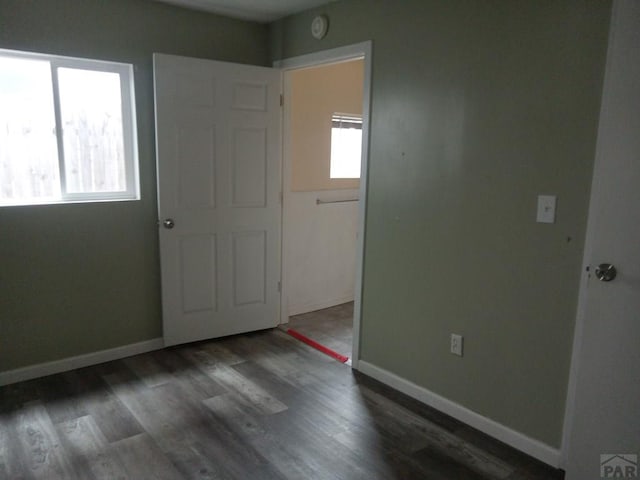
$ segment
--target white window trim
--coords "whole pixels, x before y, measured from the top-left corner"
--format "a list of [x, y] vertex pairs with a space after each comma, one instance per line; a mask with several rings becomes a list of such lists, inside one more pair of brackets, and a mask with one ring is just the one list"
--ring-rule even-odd
[[[50, 63], [51, 69], [51, 86], [53, 96], [61, 196], [57, 198], [39, 198], [32, 201], [21, 200], [14, 203], [0, 203], [0, 208], [18, 206], [111, 201], [128, 201], [140, 199], [138, 150], [137, 139], [137, 127], [135, 113], [134, 74], [133, 65], [123, 63], [90, 59], [68, 57], [11, 50], [0, 49], [0, 56], [46, 61]], [[120, 81], [122, 113], [124, 154], [126, 185], [126, 191], [70, 193], [66, 191], [66, 173], [64, 155], [63, 133], [61, 115], [60, 95], [58, 85], [58, 68], [68, 68], [115, 73], [119, 75]]]
[[359, 126], [359, 129], [362, 130], [363, 118], [362, 114], [352, 114], [337, 112], [332, 113], [332, 122], [346, 122], [360, 125]]

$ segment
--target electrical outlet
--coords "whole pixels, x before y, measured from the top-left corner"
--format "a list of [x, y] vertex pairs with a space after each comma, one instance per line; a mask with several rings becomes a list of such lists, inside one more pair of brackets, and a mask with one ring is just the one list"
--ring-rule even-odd
[[450, 352], [455, 355], [461, 356], [462, 358], [463, 354], [463, 338], [461, 335], [455, 334], [451, 334], [451, 339]]

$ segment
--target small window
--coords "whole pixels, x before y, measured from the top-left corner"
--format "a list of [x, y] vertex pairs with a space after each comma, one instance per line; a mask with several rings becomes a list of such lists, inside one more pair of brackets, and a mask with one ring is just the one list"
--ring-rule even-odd
[[125, 64], [0, 50], [0, 206], [94, 201], [139, 199], [139, 191], [132, 66]]
[[332, 116], [331, 141], [330, 178], [360, 178], [362, 138], [362, 117], [358, 115], [339, 114], [335, 112]]

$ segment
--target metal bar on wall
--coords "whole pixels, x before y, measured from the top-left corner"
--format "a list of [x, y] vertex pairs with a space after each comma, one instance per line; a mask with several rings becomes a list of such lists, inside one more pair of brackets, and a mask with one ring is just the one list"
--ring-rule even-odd
[[317, 205], [335, 203], [356, 202], [360, 200], [358, 198], [352, 199], [332, 200], [323, 200], [319, 198], [315, 200]]

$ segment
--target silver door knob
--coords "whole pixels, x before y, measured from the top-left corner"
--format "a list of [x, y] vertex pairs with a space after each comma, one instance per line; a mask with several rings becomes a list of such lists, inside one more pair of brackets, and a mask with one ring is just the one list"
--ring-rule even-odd
[[168, 229], [170, 229], [174, 228], [175, 224], [173, 219], [169, 218], [168, 218], [163, 221], [163, 226]]
[[604, 263], [595, 268], [595, 275], [600, 281], [609, 282], [613, 280], [617, 276], [617, 271], [614, 265], [606, 263]]

